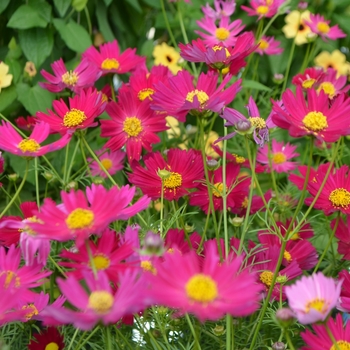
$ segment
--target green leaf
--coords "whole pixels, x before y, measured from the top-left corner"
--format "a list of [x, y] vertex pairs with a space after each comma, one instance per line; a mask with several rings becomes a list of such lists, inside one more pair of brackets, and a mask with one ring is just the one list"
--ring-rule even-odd
[[268, 92], [272, 91], [272, 89], [256, 81], [250, 80], [244, 80], [242, 83], [243, 88], [254, 89], [264, 91], [268, 91]]
[[6, 58], [12, 59], [16, 59], [20, 58], [22, 54], [22, 50], [20, 46], [17, 43], [15, 38], [13, 36], [10, 41], [8, 46], [9, 50], [7, 54]]
[[20, 44], [24, 54], [28, 61], [33, 61], [37, 69], [39, 68], [45, 60], [51, 53], [54, 44], [52, 32], [48, 30], [46, 30], [39, 28], [34, 28], [32, 29], [23, 31], [19, 31], [19, 38]]
[[45, 28], [48, 22], [40, 15], [41, 14], [29, 5], [22, 5], [15, 11], [8, 22], [7, 27], [19, 29], [26, 29], [36, 27], [40, 27]]
[[81, 53], [85, 51], [88, 47], [92, 45], [91, 39], [86, 29], [72, 20], [71, 19], [67, 25], [64, 20], [58, 19], [54, 19], [53, 22], [55, 27], [58, 31], [62, 39], [70, 49], [76, 52]]
[[72, 6], [75, 10], [79, 12], [83, 10], [85, 7], [88, 1], [89, 0], [72, 0]]
[[9, 67], [9, 73], [13, 75], [13, 77], [12, 84], [16, 84], [19, 80], [22, 75], [23, 71], [23, 67], [20, 62], [15, 59], [7, 57], [6, 56], [5, 62]]
[[112, 41], [116, 38], [115, 37], [112, 31], [108, 22], [107, 9], [106, 5], [101, 2], [102, 1], [97, 1], [96, 14], [99, 28], [102, 34], [106, 41]]
[[161, 5], [160, 1], [148, 0], [143, 0], [143, 2], [147, 4], [153, 8], [161, 9]]
[[1, 90], [0, 97], [0, 111], [1, 113], [10, 105], [16, 100], [17, 96], [16, 88], [15, 86], [11, 86], [7, 88]]
[[104, 0], [104, 2], [107, 7], [111, 4], [113, 0]]
[[349, 20], [348, 16], [343, 16], [335, 14], [332, 16], [335, 21], [335, 23], [337, 23], [341, 29], [345, 31], [346, 33], [350, 35]]
[[41, 111], [46, 112], [46, 110], [52, 108], [52, 103], [55, 97], [55, 95], [42, 88], [38, 85], [31, 87], [26, 84], [22, 83], [17, 85], [18, 100], [22, 103], [25, 108], [31, 115], [35, 115], [37, 111]]
[[54, 4], [60, 16], [63, 17], [66, 13], [71, 3], [71, 0], [54, 0]]
[[137, 12], [142, 13], [142, 9], [138, 1], [139, 0], [124, 0], [128, 3], [134, 8]]
[[10, 1], [11, 0], [1, 0], [0, 3], [0, 14], [6, 9]]
[[42, 19], [43, 19], [47, 22], [50, 22], [51, 20], [51, 14], [52, 8], [50, 4], [49, 4], [44, 0], [29, 0], [29, 5], [34, 9], [35, 9]]

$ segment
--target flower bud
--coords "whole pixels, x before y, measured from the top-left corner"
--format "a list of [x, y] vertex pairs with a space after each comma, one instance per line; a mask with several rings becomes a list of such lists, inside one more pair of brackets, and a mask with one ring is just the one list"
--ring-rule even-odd
[[73, 181], [69, 182], [66, 186], [66, 190], [77, 189], [78, 187], [78, 185], [76, 181]]
[[151, 231], [148, 231], [144, 239], [144, 245], [142, 251], [143, 254], [148, 255], [160, 255], [163, 253], [164, 249], [164, 243], [162, 237], [158, 234], [155, 233]]
[[215, 328], [212, 328], [212, 332], [215, 334], [213, 335], [220, 336], [226, 333], [225, 327], [221, 325], [216, 325]]
[[218, 169], [220, 165], [219, 161], [218, 161], [214, 159], [207, 159], [206, 162], [209, 170], [214, 170]]
[[47, 171], [46, 170], [43, 174], [42, 172], [42, 176], [48, 181], [51, 181], [54, 177], [54, 176], [51, 172]]
[[27, 62], [26, 62], [24, 70], [25, 73], [28, 77], [33, 78], [35, 75], [36, 77], [37, 71], [34, 63], [30, 61], [29, 61]]
[[244, 133], [249, 133], [251, 130], [252, 129], [252, 125], [250, 121], [248, 120], [241, 120], [237, 122], [235, 126], [236, 126], [237, 132]]
[[284, 79], [284, 75], [283, 74], [275, 73], [273, 77], [273, 81], [277, 84], [279, 84], [283, 83]]
[[190, 233], [194, 231], [195, 229], [195, 225], [189, 223], [185, 223], [185, 224], [184, 228], [187, 233]]
[[282, 342], [277, 342], [273, 344], [272, 347], [273, 350], [285, 350], [286, 348], [284, 343]]
[[231, 224], [235, 227], [240, 227], [242, 224], [244, 220], [244, 217], [235, 217], [230, 219]]
[[157, 173], [159, 177], [163, 180], [167, 179], [171, 176], [171, 172], [165, 169], [160, 170], [159, 168], [157, 172]]
[[295, 315], [291, 309], [287, 308], [281, 308], [276, 311], [275, 318], [277, 322], [281, 327], [285, 328], [291, 325], [295, 320]]
[[13, 174], [9, 174], [8, 177], [9, 180], [14, 182], [17, 181], [18, 177], [19, 178], [18, 174], [14, 173]]
[[104, 178], [98, 176], [94, 178], [93, 179], [93, 183], [96, 184], [103, 184], [104, 182]]

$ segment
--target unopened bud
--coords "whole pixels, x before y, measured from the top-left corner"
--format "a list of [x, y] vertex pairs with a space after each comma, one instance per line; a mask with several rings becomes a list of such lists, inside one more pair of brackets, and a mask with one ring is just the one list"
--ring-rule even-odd
[[78, 187], [78, 186], [77, 182], [73, 181], [69, 182], [66, 186], [66, 190], [77, 189]]
[[28, 77], [32, 78], [33, 77], [37, 74], [37, 71], [34, 63], [30, 61], [28, 61], [25, 66], [24, 71]]
[[9, 174], [8, 177], [9, 180], [14, 182], [17, 181], [18, 177], [19, 178], [18, 174], [14, 173], [13, 174]]
[[243, 224], [244, 218], [242, 217], [235, 217], [231, 219], [230, 220], [231, 224], [235, 227], [239, 227]]
[[209, 170], [214, 170], [219, 169], [217, 168], [221, 165], [220, 164], [217, 160], [213, 159], [207, 159], [206, 162]]
[[273, 81], [277, 84], [279, 84], [283, 83], [284, 79], [284, 75], [279, 73], [275, 73], [273, 77]]
[[284, 328], [285, 328], [292, 324], [295, 320], [295, 315], [291, 309], [287, 308], [281, 308], [276, 311], [275, 318], [278, 324]]
[[93, 183], [96, 184], [103, 184], [104, 182], [104, 178], [98, 176], [98, 177], [93, 178]]
[[155, 233], [151, 231], [148, 231], [144, 239], [144, 245], [142, 251], [144, 254], [149, 255], [158, 255], [162, 254], [164, 249], [164, 245], [162, 237], [158, 234]]
[[286, 348], [284, 343], [282, 342], [277, 342], [273, 344], [272, 347], [273, 350], [285, 350]]
[[241, 133], [246, 133], [251, 131], [252, 125], [250, 121], [248, 120], [241, 120], [237, 122], [235, 126], [236, 126], [237, 131]]
[[309, 4], [305, 1], [301, 1], [301, 3], [300, 1], [297, 7], [299, 11], [300, 10], [303, 11], [307, 9], [308, 5]]
[[171, 174], [171, 172], [165, 169], [160, 170], [159, 168], [157, 173], [159, 177], [163, 180], [170, 178]]
[[185, 223], [185, 224], [184, 228], [187, 233], [190, 233], [194, 231], [195, 229], [195, 225], [189, 223]]
[[54, 176], [51, 172], [45, 171], [46, 172], [42, 173], [42, 175], [47, 181], [51, 181], [54, 177]]
[[216, 325], [215, 328], [212, 328], [212, 332], [215, 334], [213, 335], [220, 336], [226, 333], [225, 327], [221, 325]]

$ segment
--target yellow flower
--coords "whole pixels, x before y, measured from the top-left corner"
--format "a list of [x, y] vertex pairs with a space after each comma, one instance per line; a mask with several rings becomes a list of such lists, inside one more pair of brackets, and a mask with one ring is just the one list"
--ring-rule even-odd
[[1, 62], [0, 65], [0, 91], [1, 93], [1, 88], [5, 88], [11, 85], [12, 80], [13, 76], [12, 74], [8, 74], [9, 68], [10, 67], [3, 62]]
[[[210, 131], [209, 135], [205, 135], [206, 144], [205, 147], [205, 151], [206, 155], [211, 157], [214, 158], [218, 158], [219, 156], [214, 150], [212, 147], [212, 145], [219, 137], [219, 135], [214, 131]], [[221, 150], [222, 146], [222, 141], [221, 141], [216, 144]]]
[[305, 11], [301, 13], [295, 10], [289, 13], [285, 18], [286, 25], [282, 29], [287, 39], [288, 38], [295, 38], [295, 45], [301, 45], [309, 42], [309, 40], [316, 35], [312, 33], [310, 27], [305, 24], [304, 20], [310, 20], [310, 11]]
[[37, 71], [34, 63], [30, 61], [27, 61], [24, 70], [29, 76], [30, 77], [34, 77], [37, 73]]
[[350, 63], [346, 61], [346, 56], [338, 50], [336, 50], [331, 53], [327, 52], [328, 51], [323, 51], [314, 59], [316, 66], [322, 67], [325, 71], [329, 68], [333, 68], [334, 69], [338, 72], [338, 76], [341, 75], [346, 75], [350, 74]]
[[154, 63], [156, 65], [160, 65], [167, 66], [173, 74], [177, 74], [178, 71], [182, 69], [177, 64], [181, 56], [180, 55], [173, 47], [169, 46], [164, 42], [162, 44], [158, 45], [155, 46], [153, 51]]

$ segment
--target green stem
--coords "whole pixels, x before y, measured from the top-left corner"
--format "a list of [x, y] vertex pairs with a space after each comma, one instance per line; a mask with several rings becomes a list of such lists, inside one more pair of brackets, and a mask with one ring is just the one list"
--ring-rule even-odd
[[163, 224], [164, 216], [163, 218], [164, 212], [164, 182], [162, 177], [161, 182], [161, 202], [160, 215], [160, 234], [162, 238], [163, 236], [162, 237], [163, 232]]
[[81, 341], [83, 338], [86, 332], [84, 332], [84, 333], [76, 348], [73, 350], [80, 350], [88, 341], [99, 329], [99, 328], [98, 324], [93, 331], [87, 336], [82, 343]]
[[71, 138], [70, 140], [66, 146], [65, 150], [65, 154], [64, 169], [63, 179], [65, 186], [67, 183], [67, 175], [68, 163], [69, 153], [69, 149]]
[[67, 276], [63, 270], [51, 256], [50, 254], [48, 257], [51, 262], [60, 273], [66, 278], [67, 278]]
[[334, 345], [336, 350], [341, 350], [341, 348], [339, 346], [337, 341], [334, 337], [326, 322], [325, 323], [325, 328], [327, 333], [332, 341], [332, 342]]
[[70, 350], [73, 345], [73, 343], [79, 331], [79, 329], [77, 328], [73, 335], [73, 336], [67, 349], [68, 350]]
[[177, 47], [177, 43], [174, 36], [169, 23], [168, 18], [166, 13], [164, 4], [164, 0], [160, 0], [162, 11], [166, 26], [171, 40], [174, 47], [174, 48]]
[[201, 347], [199, 343], [198, 338], [192, 323], [190, 318], [188, 314], [186, 312], [185, 316], [188, 323], [191, 331], [194, 338], [194, 340], [198, 350], [201, 350]]
[[111, 327], [107, 326], [105, 328], [106, 337], [105, 338], [105, 350], [112, 350], [112, 344], [110, 328]]
[[38, 171], [38, 160], [37, 156], [34, 160], [35, 174], [35, 178], [36, 196], [36, 200], [38, 208], [40, 207], [40, 199], [39, 188]]
[[92, 269], [95, 279], [96, 280], [98, 279], [97, 272], [97, 270], [94, 259], [89, 243], [89, 239], [85, 240], [86, 249], [88, 254], [90, 265]]
[[285, 333], [286, 338], [288, 345], [289, 349], [291, 350], [295, 350], [295, 349], [291, 340], [288, 330], [286, 330]]
[[69, 166], [67, 171], [67, 173], [65, 168], [65, 170], [66, 174], [65, 179], [64, 178], [66, 185], [69, 181], [71, 172], [74, 162], [75, 158], [80, 142], [80, 138], [79, 137], [75, 146], [71, 160], [69, 164]]
[[[118, 327], [114, 325], [114, 327], [118, 335], [119, 336], [120, 336], [126, 345], [130, 350], [134, 350], [134, 348], [130, 345], [128, 341]], [[121, 348], [124, 348], [124, 346], [121, 346]]]
[[92, 34], [92, 28], [90, 16], [86, 5], [84, 8], [84, 10], [86, 17], [88, 26], [88, 30], [90, 37]]

